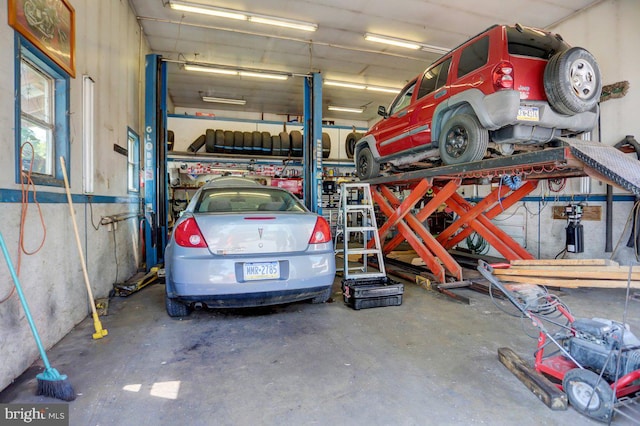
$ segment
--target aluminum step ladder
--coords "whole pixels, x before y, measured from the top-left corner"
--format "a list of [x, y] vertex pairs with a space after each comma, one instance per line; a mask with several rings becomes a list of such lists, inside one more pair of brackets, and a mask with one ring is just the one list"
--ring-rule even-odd
[[[369, 183], [355, 182], [345, 182], [340, 185], [340, 197], [334, 247], [337, 254], [342, 254], [344, 258], [344, 267], [337, 270], [342, 271], [345, 280], [379, 278], [386, 278], [386, 274], [370, 188]], [[362, 255], [362, 266], [349, 266], [349, 255]], [[369, 258], [374, 256], [377, 258], [378, 271], [371, 271], [368, 265]], [[372, 238], [375, 243], [373, 248], [367, 248]], [[339, 245], [339, 238], [342, 237], [343, 245]]]

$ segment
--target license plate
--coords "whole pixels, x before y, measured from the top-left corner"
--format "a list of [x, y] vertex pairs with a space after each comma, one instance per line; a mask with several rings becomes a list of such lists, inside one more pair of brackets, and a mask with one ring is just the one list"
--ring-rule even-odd
[[518, 120], [527, 121], [539, 121], [539, 107], [534, 107], [520, 106], [518, 111], [517, 118]]
[[246, 263], [243, 265], [244, 271], [244, 279], [248, 281], [251, 280], [276, 279], [280, 279], [280, 273], [279, 262], [276, 261], [272, 262], [262, 262]]

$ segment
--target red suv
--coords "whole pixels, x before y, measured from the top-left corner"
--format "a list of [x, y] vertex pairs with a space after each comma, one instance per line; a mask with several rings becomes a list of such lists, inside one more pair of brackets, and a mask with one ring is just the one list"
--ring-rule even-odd
[[489, 153], [508, 155], [533, 145], [537, 150], [560, 136], [569, 137], [592, 130], [597, 121], [602, 83], [599, 68], [593, 56], [583, 48], [569, 46], [560, 35], [516, 24], [512, 26], [500, 25], [493, 26], [454, 49], [435, 62], [403, 88], [388, 109], [380, 105], [378, 112], [382, 117], [355, 146], [354, 155], [357, 174], [362, 180], [378, 176], [382, 163], [400, 167], [409, 166], [426, 159], [440, 159], [442, 164], [456, 164], [480, 160]]

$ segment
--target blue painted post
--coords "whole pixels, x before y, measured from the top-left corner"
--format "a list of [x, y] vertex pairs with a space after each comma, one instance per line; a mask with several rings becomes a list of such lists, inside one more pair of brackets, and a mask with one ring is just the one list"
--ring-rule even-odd
[[320, 73], [314, 73], [305, 79], [304, 90], [304, 132], [305, 138], [303, 148], [303, 173], [304, 183], [304, 199], [305, 205], [312, 211], [322, 215], [321, 197], [322, 195], [322, 79]]

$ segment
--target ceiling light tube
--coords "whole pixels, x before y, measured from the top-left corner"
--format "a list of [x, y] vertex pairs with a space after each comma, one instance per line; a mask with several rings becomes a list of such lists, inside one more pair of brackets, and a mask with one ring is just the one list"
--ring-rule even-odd
[[430, 45], [424, 44], [422, 45], [421, 46], [421, 50], [433, 53], [440, 54], [444, 54], [448, 53], [451, 49]]
[[382, 43], [414, 50], [417, 50], [421, 48], [421, 44], [412, 41], [406, 40], [390, 37], [368, 33], [365, 33], [365, 40], [375, 42]]
[[354, 108], [346, 107], [332, 106], [328, 106], [328, 110], [333, 111], [346, 112], [357, 113], [361, 113], [365, 110], [362, 108]]
[[202, 99], [204, 102], [219, 103], [237, 105], [245, 105], [247, 100], [241, 99], [221, 98], [215, 97], [203, 96]]
[[332, 86], [348, 88], [364, 90], [367, 86], [359, 84], [353, 83], [343, 82], [328, 80], [324, 80], [324, 84], [328, 86]]
[[268, 73], [256, 72], [240, 71], [239, 74], [241, 76], [248, 77], [263, 78], [281, 80], [287, 80], [289, 76], [285, 74], [272, 74]]
[[264, 24], [277, 26], [311, 32], [316, 31], [318, 27], [317, 24], [300, 21], [286, 19], [282, 18], [270, 17], [259, 15], [249, 15], [249, 21], [251, 22]]
[[232, 75], [238, 75], [238, 71], [234, 70], [217, 68], [205, 66], [184, 64], [184, 69], [188, 71], [193, 71], [213, 73], [219, 74]]
[[174, 0], [170, 0], [169, 4], [172, 9], [176, 10], [196, 13], [239, 20], [246, 20], [248, 19], [247, 15], [241, 12], [230, 9], [209, 6], [202, 4], [197, 4]]
[[384, 87], [376, 86], [366, 86], [367, 91], [368, 90], [380, 92], [391, 93], [399, 93], [401, 89], [395, 88]]

